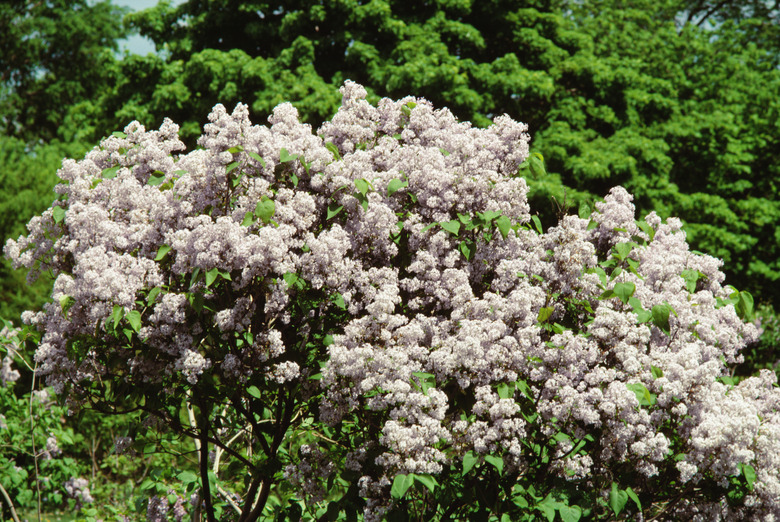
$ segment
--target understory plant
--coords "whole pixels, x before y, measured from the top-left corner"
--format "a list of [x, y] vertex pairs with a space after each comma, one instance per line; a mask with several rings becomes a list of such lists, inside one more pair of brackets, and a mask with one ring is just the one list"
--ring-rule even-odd
[[104, 140], [81, 161], [64, 161], [54, 205], [28, 223], [29, 235], [5, 243], [13, 265], [55, 277], [50, 300], [41, 312], [22, 315], [29, 332], [40, 336], [34, 364], [73, 413], [83, 408], [121, 415], [139, 412], [146, 418], [122, 444], [142, 454], [141, 437], [152, 431], [191, 441], [198, 460], [193, 469], [170, 470], [149, 490], [148, 519], [293, 520], [575, 520], [620, 518], [770, 520], [780, 516], [780, 393], [771, 370], [736, 382], [729, 369], [743, 360], [739, 351], [758, 338], [750, 295], [725, 285], [720, 260], [689, 250], [680, 220], [650, 214], [637, 221], [631, 195], [619, 186], [583, 215], [562, 215], [547, 231], [530, 208], [520, 166], [529, 159], [527, 126], [500, 115], [484, 130], [456, 120], [450, 112], [413, 97], [368, 104], [363, 86], [347, 81], [339, 111], [315, 133], [288, 103], [276, 107], [267, 126], [251, 125], [246, 105], [214, 107], [196, 149], [184, 154], [176, 125], [167, 119], [157, 132], [134, 123]]

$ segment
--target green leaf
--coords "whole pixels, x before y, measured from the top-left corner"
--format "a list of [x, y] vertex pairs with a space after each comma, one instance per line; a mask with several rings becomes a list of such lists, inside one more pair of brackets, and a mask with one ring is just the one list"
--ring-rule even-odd
[[228, 174], [240, 166], [238, 162], [232, 162], [226, 166], [226, 174]]
[[186, 486], [187, 484], [194, 483], [198, 481], [198, 475], [190, 471], [181, 471], [177, 476], [178, 480], [182, 482]]
[[291, 162], [296, 160], [300, 157], [299, 156], [298, 154], [292, 154], [292, 155], [288, 152], [286, 148], [282, 148], [280, 152], [280, 162], [283, 163]]
[[132, 310], [126, 314], [126, 318], [132, 329], [137, 333], [141, 330], [141, 313], [137, 310]]
[[64, 208], [60, 206], [56, 206], [52, 208], [52, 215], [55, 223], [59, 223], [63, 221], [65, 217], [66, 212]]
[[216, 267], [211, 269], [206, 272], [205, 279], [206, 287], [210, 287], [215, 281], [218, 275], [219, 275], [219, 271]]
[[544, 323], [550, 318], [554, 311], [554, 307], [543, 307], [539, 309], [537, 317], [537, 323]]
[[371, 187], [370, 183], [366, 180], [362, 178], [358, 179], [357, 178], [354, 182], [355, 186], [361, 194], [365, 196], [368, 192]]
[[491, 222], [495, 219], [502, 215], [500, 214], [502, 213], [495, 211], [484, 211], [486, 212], [479, 213], [483, 219], [487, 222]]
[[153, 186], [161, 185], [164, 181], [166, 176], [164, 172], [158, 171], [154, 171], [149, 178], [146, 185]]
[[156, 255], [154, 260], [157, 261], [161, 261], [167, 254], [172, 248], [171, 246], [163, 244], [159, 248]]
[[440, 223], [441, 227], [446, 231], [456, 236], [457, 236], [461, 226], [461, 223], [457, 220], [452, 220], [448, 222], [444, 222]]
[[628, 299], [628, 303], [632, 308], [634, 313], [637, 314], [639, 324], [642, 324], [651, 320], [652, 316], [651, 312], [643, 308], [640, 301], [636, 297], [632, 297]]
[[502, 215], [496, 219], [495, 224], [498, 228], [503, 238], [506, 239], [511, 228], [511, 222], [508, 217]]
[[543, 234], [543, 230], [541, 222], [538, 216], [534, 215], [530, 217], [539, 234]]
[[124, 132], [116, 131], [112, 133], [112, 136], [122, 139], [126, 139], [127, 137], [127, 136]]
[[121, 321], [124, 317], [124, 308], [118, 305], [114, 305], [111, 317], [111, 319], [113, 322], [114, 329], [116, 329]]
[[252, 385], [247, 388], [247, 393], [251, 396], [257, 399], [261, 399], [261, 393], [257, 386]]
[[393, 483], [391, 487], [391, 496], [396, 499], [400, 499], [404, 497], [409, 488], [413, 485], [414, 481], [414, 474], [405, 475], [403, 474], [399, 474], [394, 477]]
[[337, 205], [335, 204], [337, 203], [333, 203], [328, 206], [327, 213], [327, 218], [325, 219], [330, 219], [336, 216], [343, 208], [343, 206]]
[[500, 399], [507, 399], [511, 398], [514, 394], [514, 386], [510, 386], [509, 384], [501, 382], [497, 385], [496, 389], [497, 395], [498, 393]]
[[266, 196], [262, 196], [260, 200], [257, 204], [254, 212], [256, 217], [263, 221], [264, 224], [268, 224], [271, 220], [275, 213], [275, 202]]
[[435, 488], [439, 486], [439, 484], [433, 476], [426, 474], [422, 475], [414, 474], [414, 479], [421, 484], [426, 487], [429, 491], [434, 492]]
[[147, 299], [147, 306], [151, 306], [155, 303], [156, 298], [160, 293], [163, 289], [160, 287], [156, 287], [152, 289], [148, 292]]
[[669, 318], [673, 308], [668, 304], [664, 303], [653, 306], [651, 312], [653, 323], [660, 329], [668, 335], [670, 334], [670, 327]]
[[613, 511], [617, 517], [624, 509], [628, 499], [628, 493], [625, 491], [619, 489], [617, 483], [613, 482], [609, 496], [609, 504]]
[[532, 173], [534, 177], [539, 178], [543, 177], [546, 173], [543, 155], [537, 152], [534, 152], [529, 159], [529, 166]]
[[255, 152], [248, 152], [248, 155], [259, 163], [264, 169], [266, 165], [266, 164], [265, 160], [258, 154]]
[[660, 368], [655, 366], [651, 366], [651, 372], [652, 376], [656, 379], [663, 377], [663, 370]]
[[559, 511], [561, 518], [563, 522], [578, 522], [580, 519], [582, 514], [582, 510], [579, 506], [573, 505], [575, 506], [560, 506]]
[[749, 491], [753, 491], [755, 482], [757, 477], [755, 469], [750, 465], [744, 463], [741, 467], [742, 473], [746, 481], [747, 485]]
[[421, 233], [424, 233], [440, 223], [436, 222], [433, 222], [425, 227], [421, 230]]
[[335, 144], [331, 142], [326, 142], [325, 145], [326, 149], [330, 151], [336, 161], [341, 160], [341, 157], [340, 152], [338, 148]]
[[103, 170], [101, 175], [105, 179], [112, 179], [116, 177], [118, 173], [118, 171], [123, 167], [119, 166], [115, 166], [115, 167], [108, 168]]
[[478, 461], [478, 457], [471, 451], [469, 451], [464, 454], [463, 459], [463, 467], [462, 476], [465, 476], [474, 466]]
[[240, 145], [229, 148], [227, 151], [228, 152], [232, 154], [235, 154], [243, 151], [245, 149]]
[[653, 406], [656, 402], [656, 396], [650, 392], [642, 383], [627, 383], [626, 385], [628, 389], [634, 392], [639, 402], [640, 406]]
[[254, 223], [255, 219], [255, 216], [253, 212], [247, 212], [244, 216], [244, 217], [241, 224], [243, 226], [250, 226]]
[[543, 513], [549, 522], [553, 522], [555, 517], [556, 509], [558, 503], [548, 494], [543, 501], [540, 502], [534, 507]]
[[403, 181], [399, 179], [393, 179], [388, 183], [387, 190], [388, 196], [391, 196], [400, 189], [408, 186], [408, 181]]
[[631, 242], [623, 242], [617, 244], [613, 247], [616, 253], [619, 260], [622, 261], [626, 259], [636, 245], [635, 243]]
[[639, 498], [636, 493], [632, 490], [633, 489], [629, 487], [625, 490], [630, 499], [633, 500], [640, 512], [642, 511], [642, 506]]
[[620, 283], [616, 283], [613, 289], [615, 295], [625, 304], [627, 304], [629, 300], [633, 295], [636, 288], [634, 284], [629, 282], [625, 283], [618, 282]]
[[696, 288], [697, 282], [699, 278], [705, 276], [698, 270], [687, 269], [682, 271], [681, 276], [685, 282], [686, 288], [689, 293], [694, 293]]
[[485, 455], [485, 461], [495, 467], [500, 475], [503, 473], [503, 467], [504, 463], [502, 458], [499, 456], [489, 455]]
[[467, 261], [471, 261], [475, 255], [476, 249], [476, 245], [472, 240], [462, 241], [459, 245], [459, 249]]
[[734, 306], [738, 316], [743, 320], [750, 321], [754, 319], [753, 309], [754, 305], [754, 300], [751, 294], [746, 291], [739, 291], [737, 297], [737, 301]]

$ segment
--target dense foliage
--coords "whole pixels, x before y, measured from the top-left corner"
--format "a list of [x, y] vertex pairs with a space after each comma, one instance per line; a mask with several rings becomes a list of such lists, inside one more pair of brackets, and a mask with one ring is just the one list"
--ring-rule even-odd
[[[151, 520], [183, 519], [186, 492], [208, 520], [227, 519], [230, 505], [238, 521], [285, 517], [406, 520], [410, 518], [532, 520], [541, 512], [550, 520], [610, 519], [616, 516], [745, 520], [780, 516], [780, 391], [770, 370], [737, 383], [728, 374], [744, 347], [757, 339], [750, 295], [725, 286], [718, 259], [689, 251], [679, 219], [662, 220], [654, 211], [637, 222], [631, 195], [618, 186], [587, 216], [566, 215], [546, 230], [527, 204], [528, 185], [517, 169], [529, 157], [527, 126], [502, 115], [480, 130], [419, 98], [383, 99], [373, 107], [361, 85], [345, 82], [340, 110], [314, 134], [289, 103], [275, 108], [268, 127], [251, 125], [245, 104], [230, 113], [217, 104], [194, 151], [184, 154], [176, 125], [167, 119], [158, 131], [147, 131], [136, 122], [103, 141], [82, 160], [64, 162], [54, 204], [28, 224], [30, 235], [6, 242], [5, 252], [17, 266], [55, 275], [51, 299], [40, 313], [23, 313], [25, 323], [42, 333], [34, 358], [38, 374], [75, 409], [88, 408], [108, 414], [144, 413], [143, 430], [192, 439], [198, 454], [197, 474], [182, 470], [175, 485], [152, 485], [145, 511]], [[146, 444], [130, 438], [121, 443], [141, 452]]]

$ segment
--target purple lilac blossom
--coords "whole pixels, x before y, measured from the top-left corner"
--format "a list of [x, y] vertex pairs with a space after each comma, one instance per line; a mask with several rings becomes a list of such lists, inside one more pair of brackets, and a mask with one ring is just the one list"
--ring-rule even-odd
[[[373, 438], [347, 454], [348, 469], [359, 473], [366, 520], [378, 520], [393, 506], [389, 488], [398, 473], [439, 474], [471, 451], [478, 455], [502, 454], [508, 472], [527, 469], [531, 463], [522, 443], [532, 429], [550, 438], [563, 429], [577, 439], [594, 434], [593, 453], [571, 452], [572, 442], [558, 444], [552, 471], [563, 480], [587, 481], [629, 461], [640, 478], [651, 478], [670, 466], [683, 485], [714, 478], [723, 483], [743, 465], [753, 465], [758, 476], [742, 507], [719, 500], [683, 500], [673, 506], [670, 518], [737, 519], [780, 517], [780, 392], [770, 371], [731, 387], [721, 382], [746, 345], [757, 339], [757, 328], [739, 319], [717, 259], [689, 251], [680, 220], [649, 214], [638, 225], [630, 193], [614, 187], [587, 220], [571, 215], [541, 234], [531, 230], [527, 183], [516, 172], [529, 153], [527, 126], [502, 115], [487, 129], [477, 129], [423, 99], [410, 97], [368, 104], [363, 86], [347, 81], [338, 113], [315, 134], [290, 104], [278, 105], [266, 126], [251, 125], [247, 105], [239, 104], [232, 113], [217, 104], [196, 150], [185, 154], [174, 123], [166, 119], [159, 131], [147, 131], [135, 121], [120, 135], [107, 138], [81, 161], [66, 161], [59, 172], [61, 201], [28, 223], [29, 236], [7, 241], [5, 251], [15, 265], [56, 274], [52, 298], [41, 313], [27, 313], [23, 320], [44, 332], [35, 359], [50, 386], [79, 393], [79, 382], [107, 372], [99, 342], [74, 359], [67, 350], [69, 340], [85, 335], [111, 341], [115, 311], [139, 314], [144, 349], [128, 352], [125, 377], [138, 385], [164, 383], [195, 387], [207, 373], [240, 383], [259, 377], [283, 387], [317, 371], [290, 359], [293, 346], [284, 334], [294, 315], [296, 281], [342, 300], [345, 318], [335, 333], [322, 374], [320, 420], [335, 427], [365, 409], [383, 419]], [[321, 485], [333, 471], [318, 448], [304, 448], [299, 463], [286, 467], [284, 476], [315, 504], [325, 496]], [[492, 211], [506, 217], [513, 226], [503, 232], [491, 221], [489, 242], [465, 226], [472, 217]], [[519, 411], [527, 400], [520, 389], [502, 398], [498, 386], [523, 381], [539, 415], [531, 421]], [[625, 269], [605, 274], [599, 263], [622, 247], [631, 250]], [[668, 307], [668, 329], [640, 316], [655, 307]], [[452, 393], [473, 397], [473, 405], [452, 415]], [[149, 519], [164, 517], [168, 503], [156, 497], [149, 502]], [[223, 294], [211, 293], [203, 273], [217, 274]], [[681, 276], [685, 270], [701, 274], [693, 292]], [[656, 401], [643, 406], [634, 390], [642, 388]], [[633, 288], [630, 302], [608, 293]], [[254, 215], [272, 200], [271, 218]], [[311, 328], [306, 317], [297, 332], [305, 337]], [[669, 425], [682, 446], [672, 450]], [[193, 294], [201, 295], [209, 307], [196, 307]], [[472, 239], [471, 254], [465, 255], [463, 237]], [[432, 382], [423, 388], [419, 375], [431, 375]], [[244, 176], [229, 175], [235, 161]], [[311, 317], [334, 310], [323, 305]]]

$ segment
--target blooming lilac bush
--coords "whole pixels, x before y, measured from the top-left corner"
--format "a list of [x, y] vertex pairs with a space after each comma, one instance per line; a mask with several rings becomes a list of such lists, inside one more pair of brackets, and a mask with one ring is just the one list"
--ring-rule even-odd
[[[523, 520], [541, 515], [566, 520], [644, 515], [670, 519], [774, 519], [780, 515], [780, 392], [770, 371], [737, 383], [728, 376], [743, 347], [757, 338], [749, 295], [725, 286], [718, 259], [689, 251], [679, 219], [662, 220], [653, 213], [636, 222], [631, 194], [615, 187], [589, 216], [565, 216], [546, 232], [527, 204], [527, 186], [517, 169], [529, 157], [527, 127], [502, 115], [487, 129], [476, 129], [422, 99], [382, 100], [373, 107], [361, 86], [347, 81], [338, 113], [314, 134], [288, 103], [275, 108], [268, 127], [251, 125], [245, 104], [228, 114], [220, 104], [213, 109], [197, 150], [182, 155], [177, 126], [167, 119], [157, 132], [134, 124], [108, 138], [82, 160], [63, 163], [58, 201], [28, 225], [30, 235], [7, 242], [5, 250], [16, 265], [56, 275], [51, 300], [40, 313], [26, 313], [23, 320], [43, 333], [35, 358], [48, 383], [67, 397], [72, 408], [87, 406], [112, 413], [142, 409], [150, 417], [143, 429], [164, 429], [197, 441], [200, 473], [178, 475], [212, 521], [216, 496], [242, 521], [284, 512], [291, 517], [408, 518]], [[161, 520], [163, 503], [155, 496], [148, 506]]]

